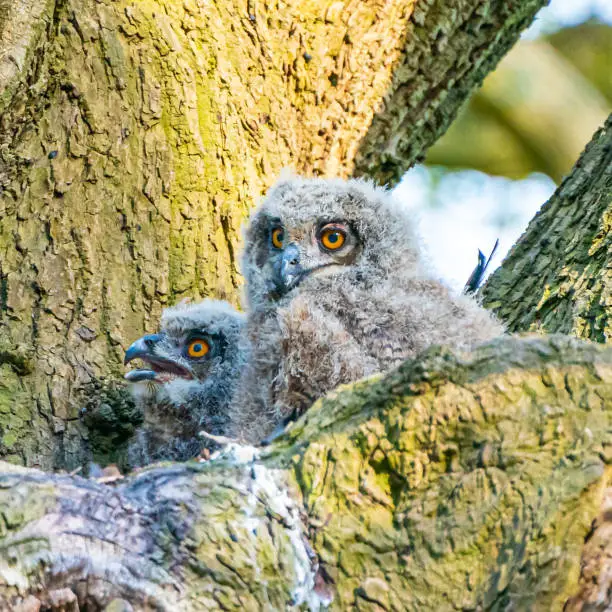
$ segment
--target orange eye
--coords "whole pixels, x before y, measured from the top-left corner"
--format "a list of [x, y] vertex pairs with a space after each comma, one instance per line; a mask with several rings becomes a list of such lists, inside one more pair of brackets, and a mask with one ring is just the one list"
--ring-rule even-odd
[[284, 235], [284, 231], [282, 227], [277, 227], [272, 230], [271, 237], [271, 241], [273, 246], [278, 249], [282, 249], [283, 247]]
[[328, 250], [339, 250], [345, 243], [346, 239], [346, 235], [344, 231], [336, 227], [330, 227], [321, 231], [319, 239], [323, 247]]
[[209, 351], [210, 347], [207, 341], [203, 339], [193, 339], [187, 347], [187, 353], [189, 357], [194, 358], [200, 358], [205, 356]]

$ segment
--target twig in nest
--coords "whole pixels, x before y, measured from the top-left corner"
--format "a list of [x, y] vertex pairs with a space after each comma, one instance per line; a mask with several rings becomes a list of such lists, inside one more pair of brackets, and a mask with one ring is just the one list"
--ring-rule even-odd
[[124, 478], [117, 466], [112, 464], [103, 469], [101, 476], [95, 479], [98, 483], [105, 484], [109, 484], [115, 482]]
[[202, 430], [198, 435], [205, 438], [213, 441], [222, 446], [226, 446], [230, 444], [237, 444], [240, 442], [236, 439], [234, 439], [227, 437], [214, 435]]

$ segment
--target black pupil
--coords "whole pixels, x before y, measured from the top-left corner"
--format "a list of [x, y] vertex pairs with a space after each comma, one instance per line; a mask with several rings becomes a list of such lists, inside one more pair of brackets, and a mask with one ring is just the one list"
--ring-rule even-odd
[[340, 236], [338, 232], [331, 232], [328, 236], [328, 238], [329, 242], [333, 244], [337, 242], [340, 238]]
[[284, 235], [282, 230], [276, 230], [275, 234], [277, 243], [278, 242], [282, 242]]
[[202, 350], [202, 345], [199, 343], [197, 343], [193, 345], [193, 351], [197, 353], [201, 352]]

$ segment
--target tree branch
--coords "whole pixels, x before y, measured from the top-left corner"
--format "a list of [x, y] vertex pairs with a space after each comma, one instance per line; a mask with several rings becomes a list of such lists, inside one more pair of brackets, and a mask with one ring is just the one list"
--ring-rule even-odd
[[369, 130], [361, 142], [354, 163], [354, 173], [359, 176], [366, 175], [374, 178], [381, 183], [395, 184], [414, 163], [423, 159], [426, 150], [446, 131], [466, 100], [516, 42], [522, 30], [529, 26], [539, 9], [547, 4], [547, 0], [530, 0], [519, 2], [506, 2], [498, 0], [471, 0], [467, 3], [454, 0], [437, 0], [417, 3], [406, 33], [405, 46], [402, 57], [378, 111], [373, 118]]
[[389, 610], [480, 608], [558, 610], [576, 589], [584, 540], [608, 482], [612, 421], [612, 349], [561, 337], [502, 338], [469, 354], [455, 355], [437, 348], [389, 374], [349, 386], [320, 401], [272, 448], [255, 454], [249, 447], [233, 447], [210, 463], [150, 468], [114, 489], [79, 477], [55, 476], [24, 469], [5, 470], [0, 481], [0, 603], [6, 608], [33, 597], [45, 603], [74, 592], [79, 604], [98, 610], [119, 598], [138, 606], [164, 610], [229, 609], [286, 609], [291, 606], [315, 607], [333, 597], [332, 609], [371, 606]]
[[547, 332], [560, 332], [604, 342], [612, 337], [612, 191], [612, 115], [603, 127], [596, 133], [571, 172], [533, 220], [498, 270], [489, 278], [482, 291], [485, 305], [493, 310], [507, 324], [510, 331], [540, 330]]
[[31, 62], [35, 57], [33, 50], [39, 38], [51, 21], [56, 0], [0, 0], [0, 113], [4, 110], [5, 106], [9, 103], [20, 78], [27, 73]]

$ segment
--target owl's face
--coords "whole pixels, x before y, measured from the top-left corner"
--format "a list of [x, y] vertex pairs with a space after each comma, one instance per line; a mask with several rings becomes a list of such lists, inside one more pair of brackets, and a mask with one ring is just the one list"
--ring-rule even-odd
[[126, 351], [124, 363], [126, 365], [136, 359], [141, 359], [148, 368], [132, 370], [126, 374], [126, 379], [131, 382], [138, 382], [144, 380], [149, 380], [156, 384], [166, 384], [176, 379], [191, 380], [203, 380], [208, 377], [211, 367], [215, 360], [223, 357], [225, 343], [222, 336], [209, 334], [206, 330], [200, 327], [190, 330], [171, 330], [143, 336], [133, 343]]
[[328, 278], [330, 288], [338, 275], [349, 277], [351, 283], [380, 280], [402, 260], [409, 266], [415, 267], [417, 258], [411, 226], [406, 217], [393, 203], [386, 191], [359, 180], [345, 181], [334, 179], [302, 179], [297, 177], [280, 182], [271, 189], [266, 199], [253, 216], [246, 234], [246, 244], [243, 262], [250, 305], [277, 300], [309, 279], [323, 276]]
[[190, 393], [197, 393], [204, 381], [225, 372], [223, 365], [235, 360], [240, 351], [240, 342], [244, 316], [227, 304], [213, 300], [204, 300], [203, 302], [191, 305], [182, 304], [164, 311], [159, 333], [142, 336], [126, 350], [124, 363], [127, 364], [137, 359], [143, 361], [146, 367], [129, 371], [124, 377], [131, 383], [145, 383], [145, 388], [154, 393], [160, 390], [155, 387], [163, 387], [167, 395], [184, 398]]
[[360, 238], [346, 219], [323, 218], [297, 225], [278, 217], [267, 217], [267, 228], [265, 240], [268, 252], [264, 264], [264, 273], [270, 280], [271, 295], [281, 296], [298, 286], [302, 281], [311, 276], [337, 273], [341, 269], [353, 265], [359, 256], [361, 248]]

